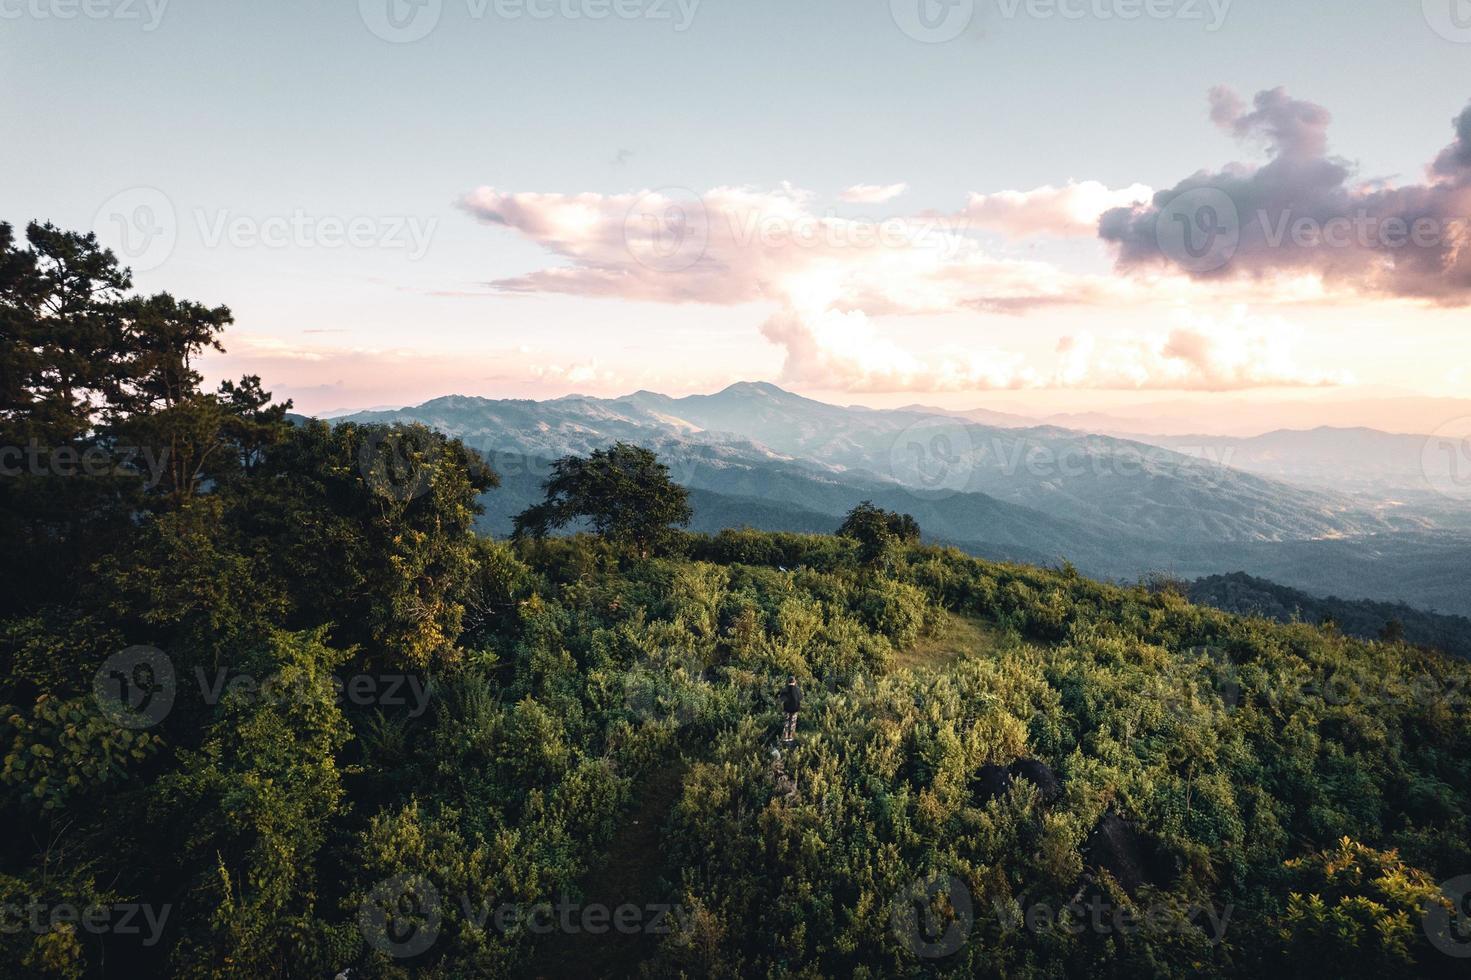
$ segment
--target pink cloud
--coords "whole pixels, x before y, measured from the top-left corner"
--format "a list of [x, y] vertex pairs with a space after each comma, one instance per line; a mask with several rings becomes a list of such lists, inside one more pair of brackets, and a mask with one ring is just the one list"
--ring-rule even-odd
[[1150, 199], [1152, 190], [1141, 183], [1114, 191], [1098, 181], [1070, 182], [1062, 187], [1047, 185], [1028, 191], [1007, 190], [989, 194], [971, 194], [962, 213], [970, 224], [998, 232], [1014, 239], [1033, 237], [1090, 238], [1097, 236], [1099, 217], [1110, 208], [1125, 207]]
[[839, 195], [839, 199], [848, 203], [870, 204], [885, 203], [907, 192], [909, 185], [903, 182], [886, 185], [856, 184], [844, 189]]
[[558, 293], [670, 304], [694, 303], [728, 306], [764, 301], [776, 307], [760, 332], [784, 351], [783, 381], [832, 389], [870, 392], [983, 390], [1058, 385], [1089, 387], [1227, 387], [1303, 383], [1301, 371], [1282, 369], [1277, 348], [1257, 346], [1238, 356], [1223, 334], [1211, 342], [1184, 329], [1173, 337], [1109, 353], [1093, 347], [1066, 352], [1057, 371], [1029, 364], [1016, 354], [979, 345], [915, 353], [882, 335], [872, 317], [977, 311], [1019, 314], [1043, 306], [1121, 305], [1178, 301], [1204, 289], [1177, 275], [1164, 280], [1069, 273], [1049, 263], [993, 255], [965, 231], [975, 222], [1014, 236], [1080, 234], [1111, 203], [1145, 197], [1146, 188], [1109, 189], [1095, 182], [974, 197], [961, 215], [919, 214], [877, 222], [852, 220], [813, 212], [811, 195], [787, 185], [772, 191], [720, 186], [698, 196], [673, 190], [619, 195], [513, 193], [485, 187], [464, 196], [462, 206], [481, 221], [515, 230], [560, 260], [559, 264], [489, 284], [498, 291]]

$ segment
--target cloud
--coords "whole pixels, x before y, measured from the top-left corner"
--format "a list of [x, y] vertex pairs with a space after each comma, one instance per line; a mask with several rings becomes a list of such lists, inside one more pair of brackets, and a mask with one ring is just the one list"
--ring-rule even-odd
[[529, 366], [528, 374], [539, 381], [559, 381], [575, 385], [596, 383], [603, 385], [616, 384], [620, 379], [616, 372], [600, 369], [595, 359], [579, 364], [533, 364]]
[[1107, 277], [1070, 275], [1045, 262], [994, 257], [963, 232], [963, 220], [944, 215], [920, 215], [869, 222], [814, 214], [809, 193], [785, 186], [771, 192], [732, 187], [713, 188], [698, 198], [667, 192], [607, 196], [510, 193], [483, 187], [464, 197], [462, 206], [482, 221], [515, 229], [567, 263], [490, 283], [494, 289], [517, 292], [553, 292], [651, 302], [726, 305], [768, 301], [778, 309], [761, 332], [785, 350], [783, 380], [868, 391], [1009, 387], [1032, 383], [1015, 358], [996, 352], [934, 352], [922, 359], [882, 340], [869, 317], [981, 311], [1019, 313], [1039, 306], [1103, 302], [1132, 286]]
[[826, 310], [804, 313], [788, 309], [775, 314], [761, 326], [763, 335], [787, 350], [780, 380], [828, 389], [861, 392], [992, 390], [1035, 386], [1039, 382], [1036, 373], [1024, 365], [1021, 355], [1000, 351], [935, 351], [923, 360], [880, 335], [863, 312]]
[[1139, 183], [1116, 191], [1097, 181], [1069, 182], [1063, 188], [1047, 185], [1028, 191], [1007, 190], [990, 194], [971, 194], [962, 215], [973, 226], [986, 228], [1016, 239], [1038, 236], [1066, 238], [1096, 236], [1100, 216], [1109, 209], [1129, 206], [1149, 199], [1153, 193], [1148, 186]]
[[906, 183], [901, 182], [887, 185], [875, 185], [863, 184], [853, 185], [840, 192], [839, 199], [848, 203], [870, 204], [885, 203], [907, 192], [910, 186]]
[[1471, 106], [1454, 121], [1456, 138], [1426, 169], [1425, 182], [1395, 186], [1388, 180], [1356, 180], [1351, 163], [1328, 152], [1329, 112], [1319, 105], [1291, 98], [1280, 88], [1257, 93], [1250, 107], [1231, 91], [1219, 87], [1210, 93], [1210, 119], [1242, 142], [1262, 147], [1269, 161], [1259, 166], [1235, 162], [1218, 170], [1202, 170], [1155, 195], [1150, 203], [1111, 209], [1100, 218], [1099, 237], [1115, 246], [1117, 269], [1128, 272], [1169, 265], [1197, 279], [1268, 279], [1284, 274], [1313, 273], [1333, 291], [1421, 299], [1450, 306], [1471, 303], [1471, 252], [1467, 221], [1471, 216]]
[[1180, 324], [1167, 332], [1119, 337], [1102, 342], [1089, 333], [1065, 337], [1058, 344], [1059, 362], [1053, 384], [1060, 387], [1224, 391], [1273, 386], [1303, 387], [1349, 384], [1354, 380], [1348, 373], [1299, 364], [1294, 346], [1299, 332], [1280, 319], [1254, 317], [1238, 306], [1227, 317], [1218, 319], [1191, 313], [1179, 313]]
[[[1133, 353], [1075, 350], [1065, 371], [1050, 372], [985, 343], [915, 353], [881, 334], [874, 317], [976, 312], [1020, 314], [1042, 307], [1186, 303], [1203, 298], [1203, 288], [1178, 275], [1083, 275], [1064, 271], [1047, 262], [994, 255], [966, 232], [970, 214], [917, 214], [872, 223], [813, 213], [810, 194], [786, 185], [774, 190], [719, 186], [699, 196], [669, 191], [617, 195], [516, 193], [485, 187], [464, 196], [460, 205], [481, 221], [514, 230], [558, 259], [558, 264], [489, 283], [497, 291], [558, 293], [670, 304], [693, 303], [726, 306], [763, 302], [775, 307], [760, 332], [784, 351], [782, 381], [863, 392], [981, 390], [1045, 385], [1226, 387], [1310, 383], [1306, 373], [1285, 367], [1277, 349], [1261, 342], [1237, 354], [1227, 338], [1203, 339], [1182, 328], [1175, 337], [1135, 346]], [[1137, 199], [1144, 188], [1111, 189], [1088, 182], [1021, 193], [971, 197], [973, 209], [1010, 234], [1074, 234], [1111, 201]], [[1241, 290], [1229, 287], [1211, 289], [1212, 302]]]

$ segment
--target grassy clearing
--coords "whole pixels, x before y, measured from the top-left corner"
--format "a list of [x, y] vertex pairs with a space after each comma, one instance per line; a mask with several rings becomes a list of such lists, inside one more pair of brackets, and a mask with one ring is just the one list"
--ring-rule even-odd
[[945, 611], [940, 623], [911, 646], [895, 652], [894, 664], [897, 668], [918, 669], [939, 669], [947, 667], [962, 659], [980, 655], [993, 650], [998, 646], [999, 640], [994, 628], [980, 619]]

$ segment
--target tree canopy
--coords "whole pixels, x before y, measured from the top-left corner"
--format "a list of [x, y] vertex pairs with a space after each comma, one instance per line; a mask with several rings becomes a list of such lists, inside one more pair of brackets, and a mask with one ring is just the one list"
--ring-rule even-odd
[[608, 448], [595, 450], [586, 457], [570, 455], [554, 461], [550, 478], [543, 485], [547, 498], [515, 517], [516, 536], [544, 537], [549, 531], [584, 520], [596, 533], [612, 542], [633, 547], [643, 556], [668, 539], [672, 527], [687, 525], [692, 515], [686, 490], [672, 481], [668, 469], [651, 450], [621, 442]]
[[874, 563], [884, 560], [895, 546], [917, 544], [921, 536], [920, 527], [912, 516], [882, 509], [865, 500], [849, 510], [836, 534], [858, 541], [864, 561]]

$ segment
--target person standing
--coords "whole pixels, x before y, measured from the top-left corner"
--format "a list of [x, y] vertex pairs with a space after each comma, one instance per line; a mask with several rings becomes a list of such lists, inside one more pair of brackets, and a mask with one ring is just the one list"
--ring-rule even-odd
[[787, 683], [780, 693], [780, 699], [785, 718], [782, 739], [789, 744], [795, 742], [797, 720], [797, 716], [801, 706], [801, 694], [794, 675], [789, 675]]

